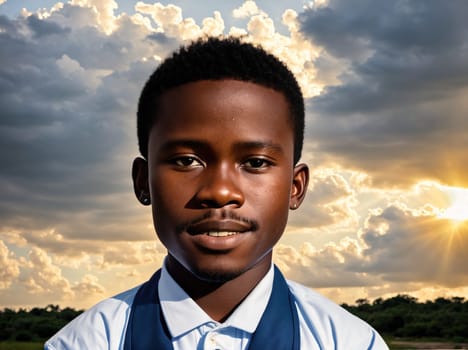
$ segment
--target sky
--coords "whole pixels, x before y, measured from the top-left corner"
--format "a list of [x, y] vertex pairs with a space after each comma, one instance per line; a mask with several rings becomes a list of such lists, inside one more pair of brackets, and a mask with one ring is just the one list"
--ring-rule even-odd
[[204, 35], [244, 35], [249, 41], [262, 45], [286, 63], [296, 76], [306, 99], [306, 134], [302, 161], [310, 165], [311, 177], [307, 197], [301, 208], [291, 214], [286, 232], [274, 251], [274, 262], [291, 278], [322, 293], [338, 303], [408, 294], [423, 300], [455, 296], [468, 297], [468, 20], [468, 2], [428, 0], [213, 1], [168, 1], [158, 3], [125, 0], [73, 0], [67, 1], [0, 0], [0, 307], [31, 307], [52, 304], [82, 308], [146, 281], [161, 264], [166, 252], [153, 231], [150, 209], [140, 205], [134, 197], [130, 172], [132, 160], [138, 155], [135, 121], [137, 100], [143, 84], [160, 61], [181, 45]]

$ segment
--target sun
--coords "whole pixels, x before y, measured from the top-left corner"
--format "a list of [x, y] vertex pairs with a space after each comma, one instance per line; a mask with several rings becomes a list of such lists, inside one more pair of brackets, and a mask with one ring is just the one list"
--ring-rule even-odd
[[463, 221], [468, 220], [468, 189], [455, 187], [446, 187], [444, 192], [445, 192], [449, 195], [451, 204], [446, 209], [441, 211], [439, 217], [459, 222]]

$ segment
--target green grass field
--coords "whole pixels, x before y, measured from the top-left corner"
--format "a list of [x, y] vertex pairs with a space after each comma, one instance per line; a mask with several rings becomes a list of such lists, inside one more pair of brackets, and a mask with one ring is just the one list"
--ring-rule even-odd
[[42, 350], [43, 348], [43, 343], [41, 342], [0, 342], [0, 350]]
[[419, 340], [386, 338], [386, 342], [389, 346], [390, 350], [400, 350], [420, 349], [426, 350], [455, 349], [468, 349], [468, 344], [466, 343], [445, 342], [441, 341], [427, 340]]

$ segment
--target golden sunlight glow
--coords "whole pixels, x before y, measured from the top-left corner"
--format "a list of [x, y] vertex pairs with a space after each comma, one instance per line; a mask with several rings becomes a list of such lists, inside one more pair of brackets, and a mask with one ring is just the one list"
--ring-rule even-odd
[[468, 220], [468, 189], [464, 188], [452, 187], [444, 186], [444, 190], [449, 196], [451, 200], [451, 205], [440, 213], [439, 217], [449, 219], [455, 221], [463, 221]]

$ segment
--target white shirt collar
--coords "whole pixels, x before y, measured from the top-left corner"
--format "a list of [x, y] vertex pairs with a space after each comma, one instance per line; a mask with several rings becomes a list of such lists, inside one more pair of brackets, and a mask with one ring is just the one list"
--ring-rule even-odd
[[[163, 263], [158, 289], [161, 307], [167, 325], [172, 337], [178, 337], [183, 335], [204, 324], [209, 323], [221, 324], [211, 319], [186, 293], [175, 281], [168, 272]], [[265, 310], [272, 290], [274, 275], [273, 264], [265, 276], [222, 325], [234, 327], [249, 333], [253, 333], [257, 327], [262, 316]]]

